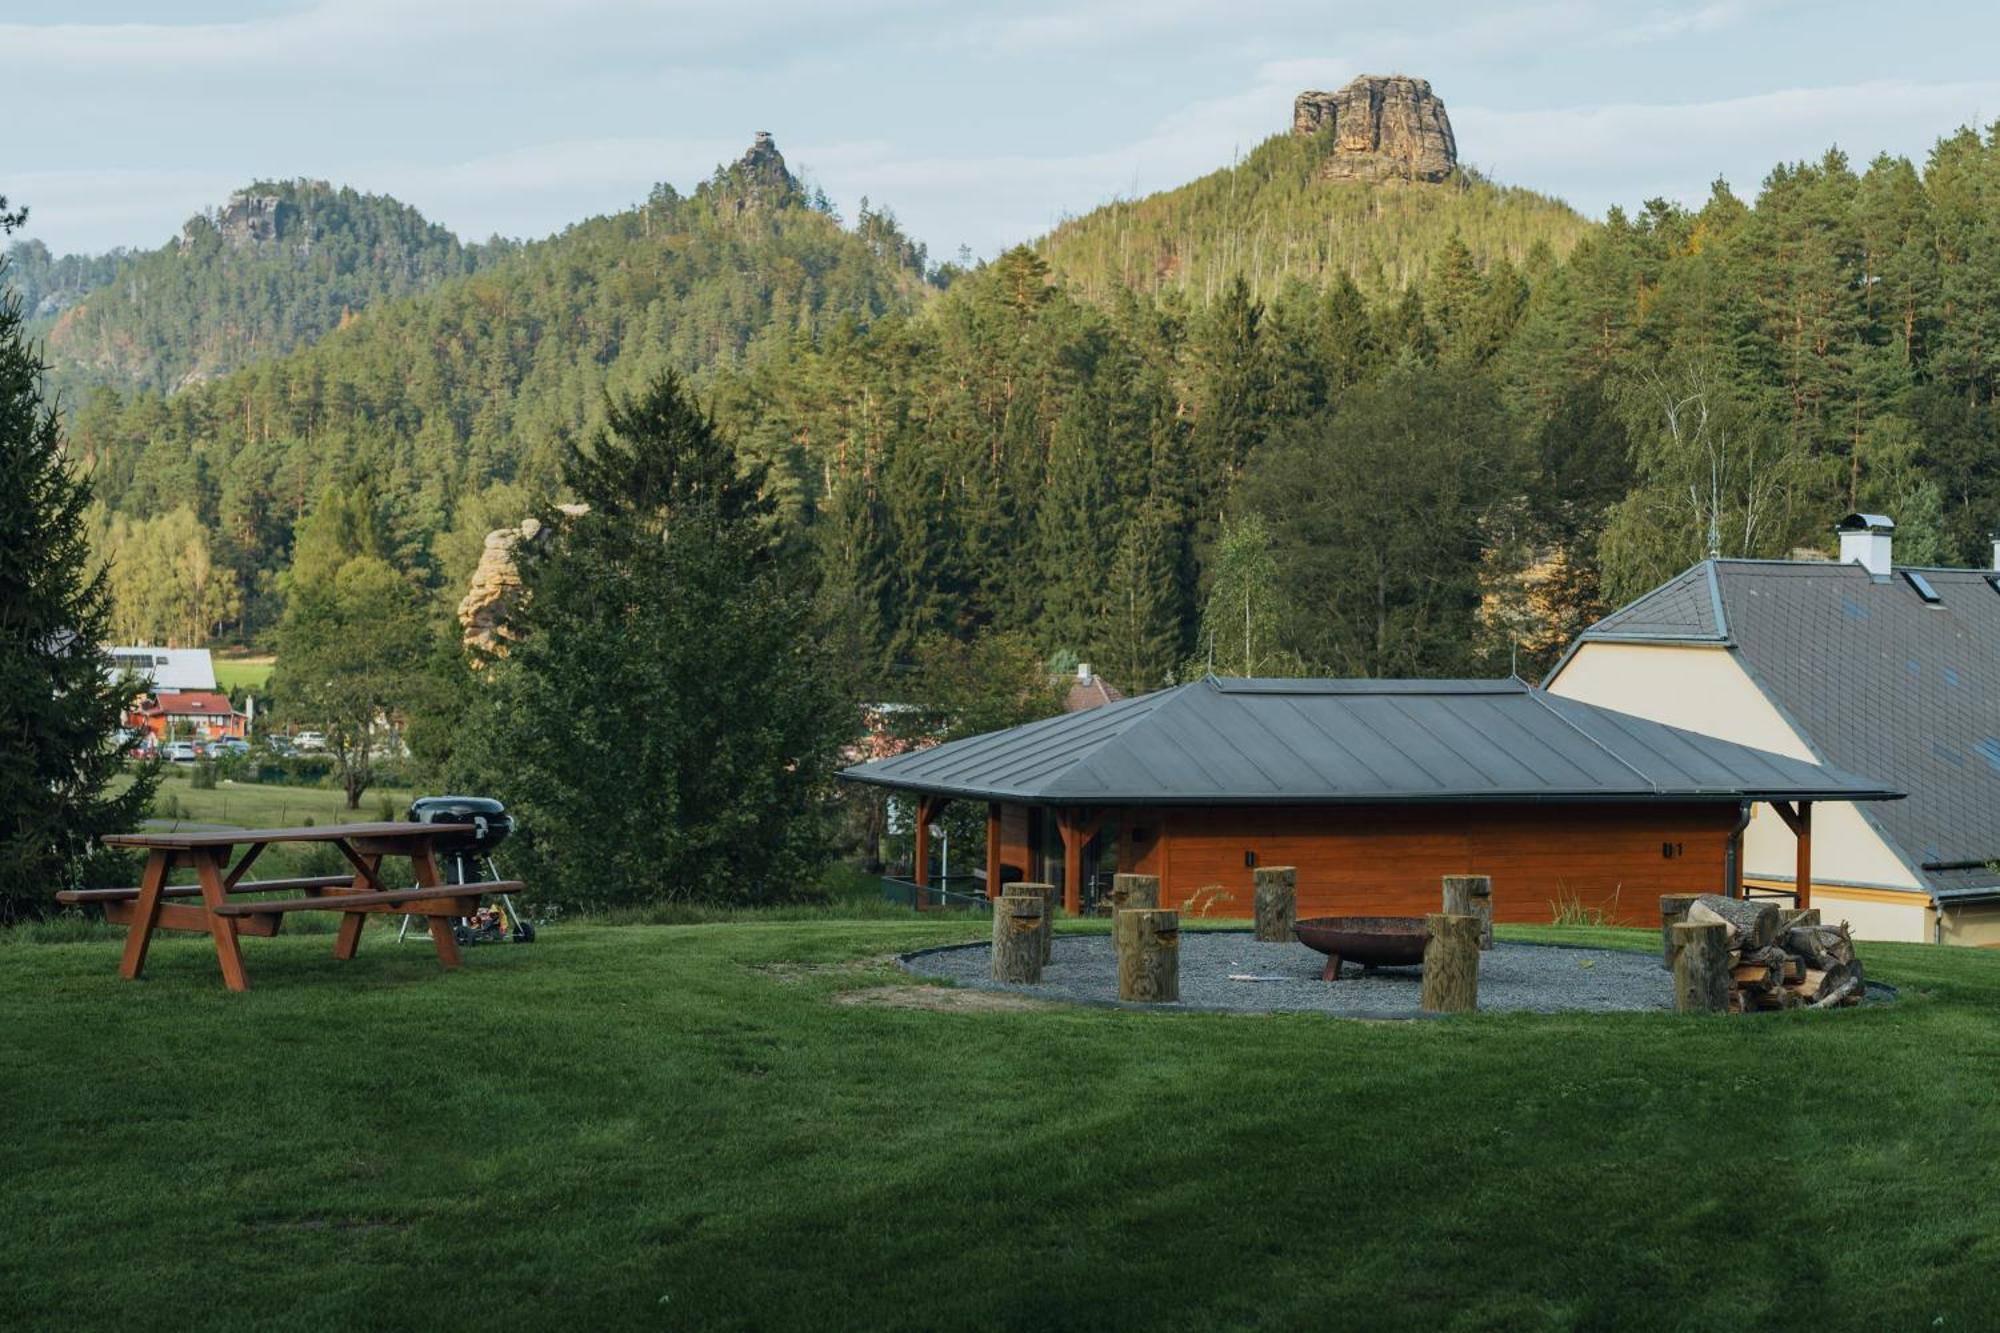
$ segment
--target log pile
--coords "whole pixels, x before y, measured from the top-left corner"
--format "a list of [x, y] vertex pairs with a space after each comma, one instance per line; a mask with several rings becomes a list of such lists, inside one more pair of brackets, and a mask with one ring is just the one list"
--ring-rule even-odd
[[[1721, 1007], [1733, 1012], [1858, 1005], [1864, 991], [1864, 974], [1847, 924], [1824, 926], [1817, 910], [1784, 909], [1772, 900], [1739, 899], [1718, 895], [1704, 895], [1671, 907], [1681, 911], [1679, 926], [1721, 928], [1721, 948], [1701, 948], [1675, 961], [1681, 1007]], [[1713, 932], [1678, 929], [1671, 923], [1665, 930], [1677, 940], [1702, 940]], [[1688, 974], [1705, 972], [1719, 974], [1707, 977]]]

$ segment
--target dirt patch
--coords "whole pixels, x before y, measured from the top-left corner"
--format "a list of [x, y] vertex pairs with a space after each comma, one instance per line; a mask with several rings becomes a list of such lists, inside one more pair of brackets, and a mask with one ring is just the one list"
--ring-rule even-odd
[[837, 1005], [937, 1012], [1013, 1012], [1049, 1008], [1047, 1002], [1007, 992], [933, 986], [882, 986], [837, 992], [830, 1000]]
[[893, 972], [897, 954], [883, 954], [863, 958], [831, 963], [780, 962], [756, 965], [751, 969], [781, 984], [795, 984], [810, 979], [851, 977], [874, 973], [888, 973]]

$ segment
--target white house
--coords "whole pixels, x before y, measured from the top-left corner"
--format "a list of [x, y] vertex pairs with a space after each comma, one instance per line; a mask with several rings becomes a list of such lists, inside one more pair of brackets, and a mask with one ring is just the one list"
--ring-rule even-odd
[[[1907, 800], [1875, 804], [1823, 803], [1812, 818], [1810, 901], [1830, 919], [1849, 919], [1860, 937], [2000, 946], [2000, 570], [1912, 568], [1892, 564], [1893, 522], [1882, 516], [1854, 514], [1840, 521], [1840, 561], [1706, 560], [1598, 622], [1581, 636], [1544, 682], [1550, 692], [1785, 755], [1870, 774], [1908, 793]], [[1744, 834], [1744, 880], [1754, 889], [1795, 891], [1796, 837], [1787, 819], [1767, 804], [1754, 804]]]
[[120, 646], [107, 649], [107, 674], [127, 673], [146, 679], [155, 692], [216, 691], [217, 684], [210, 652], [206, 648], [181, 649], [140, 646]]

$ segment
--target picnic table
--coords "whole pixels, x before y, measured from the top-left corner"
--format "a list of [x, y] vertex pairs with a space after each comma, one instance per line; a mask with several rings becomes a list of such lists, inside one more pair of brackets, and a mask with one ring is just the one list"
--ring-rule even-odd
[[[472, 825], [377, 822], [275, 829], [176, 829], [108, 835], [102, 840], [109, 846], [147, 850], [148, 856], [141, 882], [137, 887], [66, 891], [56, 895], [60, 902], [101, 904], [110, 922], [129, 924], [120, 971], [129, 980], [141, 976], [153, 931], [163, 928], [211, 935], [225, 984], [235, 992], [247, 989], [238, 937], [275, 937], [289, 913], [316, 910], [342, 913], [333, 955], [343, 961], [355, 956], [363, 926], [370, 915], [388, 913], [425, 917], [442, 967], [457, 968], [461, 962], [452, 926], [457, 919], [475, 913], [481, 895], [520, 891], [517, 881], [445, 884], [432, 849], [436, 839], [473, 832]], [[248, 881], [244, 875], [267, 847], [280, 843], [324, 843], [336, 847], [352, 868], [353, 874], [283, 880]], [[382, 862], [390, 857], [410, 860], [416, 887], [389, 889], [382, 878]], [[166, 881], [174, 868], [192, 868], [197, 883], [171, 886]], [[246, 895], [274, 892], [303, 896], [250, 899]], [[171, 900], [199, 897], [199, 906]], [[239, 846], [245, 850], [232, 866], [230, 860]]]

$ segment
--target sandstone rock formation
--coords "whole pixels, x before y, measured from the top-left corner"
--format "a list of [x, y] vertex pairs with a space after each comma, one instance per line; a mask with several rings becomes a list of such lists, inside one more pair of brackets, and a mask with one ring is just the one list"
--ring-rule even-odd
[[[489, 532], [467, 593], [457, 611], [467, 645], [486, 653], [499, 654], [505, 651], [507, 616], [519, 600], [522, 584], [514, 553], [519, 542], [533, 542], [545, 539], [547, 530], [540, 520], [530, 516], [519, 525]], [[586, 506], [570, 504], [557, 507], [571, 518], [587, 511]]]
[[1333, 147], [1322, 170], [1329, 179], [1444, 181], [1452, 177], [1457, 165], [1455, 141], [1445, 108], [1427, 81], [1403, 76], [1365, 76], [1355, 79], [1337, 92], [1306, 91], [1295, 99], [1293, 133], [1299, 136], [1330, 135]]

